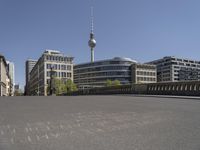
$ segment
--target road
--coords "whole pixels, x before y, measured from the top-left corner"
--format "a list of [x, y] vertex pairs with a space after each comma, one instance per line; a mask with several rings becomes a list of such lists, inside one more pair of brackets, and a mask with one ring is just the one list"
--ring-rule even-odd
[[184, 99], [176, 98], [137, 97], [129, 95], [124, 96], [85, 96], [63, 97], [0, 97], [0, 150], [200, 150], [200, 100]]

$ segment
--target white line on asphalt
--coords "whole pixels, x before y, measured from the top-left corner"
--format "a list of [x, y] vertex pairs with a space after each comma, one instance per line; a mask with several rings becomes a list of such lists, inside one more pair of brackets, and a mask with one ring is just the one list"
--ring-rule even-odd
[[50, 127], [48, 126], [46, 126], [47, 130], [50, 130]]
[[61, 123], [60, 128], [63, 129], [63, 125]]
[[32, 141], [29, 135], [28, 137], [28, 141], [31, 142], [32, 142]]
[[15, 127], [13, 130], [14, 135], [16, 132]]
[[59, 134], [57, 132], [56, 134], [50, 133], [51, 136], [57, 138], [58, 138]]
[[36, 134], [37, 140], [38, 141], [40, 141], [40, 137], [37, 135]]
[[28, 134], [29, 131], [28, 128], [25, 128], [25, 130]]
[[11, 138], [11, 143], [14, 144], [14, 140], [15, 139]]

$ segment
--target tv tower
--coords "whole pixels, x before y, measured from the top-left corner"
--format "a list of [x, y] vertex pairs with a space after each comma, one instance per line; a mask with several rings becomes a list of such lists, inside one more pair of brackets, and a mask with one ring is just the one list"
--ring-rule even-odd
[[91, 50], [91, 62], [94, 62], [94, 49], [96, 45], [96, 42], [94, 38], [94, 18], [93, 11], [93, 7], [91, 7], [91, 26], [90, 39], [88, 43], [89, 46]]

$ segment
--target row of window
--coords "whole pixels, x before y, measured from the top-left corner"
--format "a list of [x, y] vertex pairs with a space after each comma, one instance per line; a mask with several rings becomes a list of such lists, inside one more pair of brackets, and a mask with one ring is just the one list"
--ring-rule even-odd
[[[66, 77], [71, 78], [72, 77], [72, 73], [67, 73], [69, 72], [65, 73], [67, 72], [53, 72], [53, 76], [56, 77], [62, 77], [62, 78]], [[51, 75], [51, 71], [47, 71], [47, 77], [50, 77]]]
[[97, 67], [85, 69], [75, 70], [75, 74], [78, 73], [92, 72], [99, 71], [114, 70], [131, 70], [129, 68], [131, 67], [127, 66], [104, 66], [102, 67]]
[[113, 71], [115, 72], [106, 72], [92, 73], [85, 74], [81, 75], [77, 75], [76, 73], [75, 78], [79, 78], [77, 77], [81, 78], [94, 77], [109, 76], [129, 76], [132, 74], [129, 72], [119, 72], [115, 71], [117, 72]]
[[131, 80], [131, 78], [97, 78], [95, 79], [88, 79], [74, 80], [74, 82], [80, 84], [81, 83], [85, 83], [87, 86], [87, 83], [96, 82], [106, 82], [108, 79], [112, 81], [117, 80], [119, 80], [121, 82], [130, 82]]
[[141, 75], [152, 76], [156, 76], [156, 73], [155, 72], [151, 72], [141, 71], [137, 71], [137, 75]]
[[53, 64], [46, 64], [46, 68], [49, 69], [54, 68], [52, 69], [59, 70], [72, 70], [72, 66], [71, 65], [67, 65]]
[[59, 62], [63, 61], [72, 62], [72, 58], [68, 57], [58, 56], [53, 56], [47, 55], [46, 58], [46, 60], [51, 61], [61, 61]]
[[101, 62], [98, 62], [86, 64], [80, 65], [75, 66], [76, 70], [78, 68], [90, 67], [95, 66], [105, 65], [114, 64], [131, 64], [134, 62], [124, 61], [105, 61]]
[[138, 82], [143, 81], [156, 81], [156, 78], [144, 77], [137, 77], [137, 80]]

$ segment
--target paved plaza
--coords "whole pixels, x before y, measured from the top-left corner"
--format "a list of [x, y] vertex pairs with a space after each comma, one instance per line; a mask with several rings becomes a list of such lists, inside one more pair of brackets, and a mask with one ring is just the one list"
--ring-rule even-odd
[[194, 99], [169, 98], [149, 97], [139, 97], [127, 95], [125, 96], [85, 96], [63, 97], [0, 97], [0, 150], [200, 150], [200, 100]]

